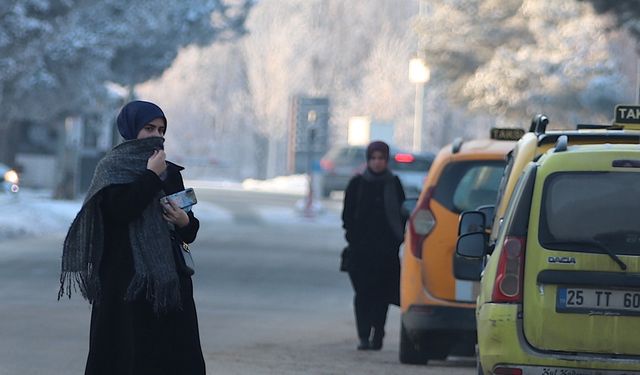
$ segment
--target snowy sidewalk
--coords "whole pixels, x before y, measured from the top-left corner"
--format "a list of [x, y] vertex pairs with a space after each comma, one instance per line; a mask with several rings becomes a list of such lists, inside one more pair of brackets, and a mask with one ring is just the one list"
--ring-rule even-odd
[[0, 240], [20, 236], [39, 236], [53, 233], [66, 232], [76, 214], [81, 206], [82, 200], [66, 201], [52, 200], [50, 191], [34, 191], [23, 189], [17, 194], [0, 194]]

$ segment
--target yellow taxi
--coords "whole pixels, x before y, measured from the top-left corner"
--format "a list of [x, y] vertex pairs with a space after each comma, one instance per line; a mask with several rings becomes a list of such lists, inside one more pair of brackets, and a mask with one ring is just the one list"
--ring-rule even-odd
[[575, 130], [558, 130], [546, 131], [550, 120], [544, 115], [540, 114], [534, 117], [528, 133], [524, 134], [507, 156], [507, 165], [501, 182], [494, 212], [487, 219], [487, 224], [491, 229], [490, 243], [495, 242], [499, 226], [504, 215], [508, 203], [518, 178], [528, 163], [539, 157], [553, 146], [560, 136], [565, 135], [569, 145], [582, 144], [597, 144], [610, 143], [615, 144], [640, 143], [640, 132], [636, 131], [631, 124], [618, 121], [612, 125], [601, 125], [579, 124]]
[[[476, 335], [475, 330], [474, 303], [478, 288], [476, 283], [454, 279], [453, 260], [458, 230], [458, 217], [461, 212], [475, 209], [481, 206], [495, 204], [499, 183], [505, 166], [505, 156], [513, 147], [516, 139], [524, 133], [521, 129], [511, 129], [510, 140], [489, 139], [466, 141], [459, 139], [440, 150], [432, 164], [421, 194], [408, 221], [403, 255], [400, 292], [401, 296], [401, 325], [399, 358], [402, 363], [418, 364], [427, 363], [429, 359], [444, 359], [450, 354], [473, 355]], [[492, 129], [495, 138], [508, 131]]]
[[[567, 135], [560, 135], [553, 146], [540, 157], [525, 166], [515, 185], [496, 235], [495, 248], [491, 249], [487, 233], [481, 229], [460, 235], [457, 245], [456, 275], [467, 280], [482, 280], [476, 310], [478, 345], [478, 374], [546, 375], [550, 374], [609, 375], [640, 374], [640, 340], [636, 337], [640, 329], [640, 226], [640, 145], [637, 140], [618, 144], [611, 143], [571, 145]], [[459, 267], [458, 259], [487, 260], [482, 274], [471, 268]], [[620, 106], [615, 110], [618, 116], [615, 125], [627, 128], [630, 121], [640, 122], [640, 117], [628, 119], [621, 115], [634, 107]], [[464, 213], [460, 222], [461, 228], [473, 227], [482, 213], [476, 211]]]

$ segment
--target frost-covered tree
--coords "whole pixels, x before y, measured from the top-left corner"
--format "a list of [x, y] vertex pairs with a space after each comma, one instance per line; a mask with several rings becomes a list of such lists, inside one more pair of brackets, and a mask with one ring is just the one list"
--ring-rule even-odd
[[[631, 92], [619, 68], [621, 60], [635, 60], [619, 53], [625, 44], [615, 46], [617, 36], [611, 32], [611, 19], [594, 14], [588, 2], [549, 0], [424, 0], [426, 13], [414, 22], [418, 9], [418, 1], [358, 0], [260, 0], [254, 7], [246, 25], [248, 32], [241, 44], [242, 54], [230, 52], [235, 46], [227, 45], [199, 55], [183, 50], [195, 59], [204, 59], [198, 64], [179, 59], [173, 69], [183, 73], [168, 74], [145, 89], [145, 96], [155, 92], [163, 100], [171, 96], [176, 116], [185, 116], [178, 126], [204, 126], [221, 144], [214, 143], [209, 150], [216, 155], [237, 155], [224, 149], [228, 144], [237, 144], [238, 137], [230, 129], [244, 129], [243, 142], [259, 134], [272, 142], [270, 158], [261, 153], [262, 159], [270, 159], [271, 174], [285, 172], [275, 167], [285, 165], [284, 143], [290, 97], [296, 94], [327, 96], [331, 99], [332, 143], [345, 142], [348, 117], [355, 115], [367, 115], [395, 123], [398, 147], [409, 147], [412, 142], [414, 106], [414, 86], [407, 79], [408, 61], [416, 52], [418, 35], [433, 76], [425, 89], [423, 144], [427, 150], [434, 151], [457, 136], [486, 137], [490, 126], [527, 126], [531, 115], [545, 111], [556, 125], [570, 122], [608, 119], [612, 103]], [[245, 142], [234, 150], [248, 156], [260, 148], [260, 142], [253, 148]], [[195, 146], [205, 138], [191, 140], [184, 146], [206, 151], [206, 147]], [[216, 130], [222, 123], [228, 124], [224, 131]], [[179, 137], [186, 137], [191, 131], [180, 132]], [[227, 103], [224, 92], [234, 99]], [[174, 96], [164, 87], [173, 87]], [[229, 156], [233, 163], [241, 159]], [[200, 117], [185, 113], [195, 111]], [[200, 78], [191, 80], [189, 74]]]
[[628, 84], [621, 74], [618, 62], [611, 52], [610, 36], [607, 32], [611, 19], [596, 15], [588, 4], [572, 1], [550, 0], [443, 0], [431, 2], [431, 9], [421, 18], [418, 29], [427, 55], [437, 78], [450, 82], [449, 96], [462, 103], [469, 103], [470, 108], [496, 117], [498, 123], [510, 123], [525, 127], [530, 116], [538, 112], [545, 112], [557, 123], [567, 127], [579, 120], [603, 120], [609, 118], [614, 104], [624, 99], [621, 94]]
[[379, 121], [389, 122], [395, 124], [396, 145], [407, 148], [412, 142], [412, 133], [414, 109], [414, 92], [412, 84], [408, 81], [408, 59], [415, 51], [415, 44], [410, 43], [411, 39], [389, 33], [380, 35], [372, 47], [369, 55], [362, 66], [362, 79], [359, 85], [348, 91], [349, 95], [344, 95], [345, 101], [338, 109], [337, 117], [345, 124], [349, 116], [358, 115], [367, 115]]
[[583, 1], [588, 2], [593, 4], [595, 10], [600, 13], [610, 13], [614, 15], [619, 25], [625, 28], [628, 28], [630, 32], [634, 35], [637, 41], [640, 41], [640, 2], [637, 0], [618, 0], [614, 1], [608, 0], [580, 0]]
[[270, 140], [270, 173], [274, 172], [276, 159], [284, 160], [284, 149], [276, 146], [284, 141], [290, 97], [297, 94], [327, 96], [331, 99], [333, 142], [345, 142], [348, 116], [369, 115], [399, 122], [398, 127], [410, 125], [407, 114], [412, 111], [413, 100], [401, 100], [414, 90], [407, 78], [408, 61], [411, 55], [410, 19], [415, 15], [417, 4], [412, 0], [392, 2], [384, 0], [362, 1], [318, 0], [296, 0], [286, 1], [264, 0], [256, 5], [247, 21], [248, 34], [244, 41], [250, 92], [256, 117], [257, 129]]
[[0, 132], [14, 121], [25, 120], [51, 121], [69, 114], [81, 114], [94, 108], [106, 95], [105, 82], [110, 81], [129, 86], [149, 79], [162, 73], [173, 61], [180, 47], [192, 43], [206, 44], [216, 37], [222, 37], [242, 30], [243, 21], [252, 2], [248, 0], [197, 0], [185, 2], [166, 0], [142, 0], [133, 2], [125, 0], [5, 0], [0, 3], [0, 100], [0, 112], [4, 114], [0, 126]]
[[395, 124], [397, 145], [405, 147], [411, 144], [411, 139], [406, 136], [411, 131], [412, 123], [414, 86], [408, 81], [408, 61], [415, 53], [416, 39], [411, 29], [411, 23], [417, 12], [417, 2], [412, 0], [396, 1], [372, 0], [374, 1], [331, 1], [321, 2], [314, 10], [315, 17], [320, 20], [314, 30], [320, 43], [315, 53], [317, 74], [321, 78], [316, 86], [318, 90], [330, 96], [333, 103], [332, 107], [334, 143], [345, 143], [348, 118], [355, 115], [368, 115], [380, 120], [389, 121]]
[[295, 0], [286, 2], [267, 0], [257, 4], [247, 20], [248, 35], [243, 41], [249, 91], [254, 117], [254, 128], [268, 141], [267, 145], [266, 176], [273, 177], [284, 169], [283, 147], [286, 142], [288, 110], [290, 98], [297, 93], [310, 91], [312, 79], [311, 62], [305, 50], [314, 43], [313, 35], [309, 33], [309, 26], [311, 22], [309, 10], [314, 2], [306, 0]]
[[192, 46], [181, 50], [174, 64], [159, 78], [138, 86], [135, 91], [141, 96], [159, 103], [165, 111], [169, 121], [166, 149], [171, 160], [188, 166], [187, 172], [190, 177], [219, 177], [220, 170], [227, 171], [226, 177], [244, 178], [255, 176], [253, 145], [253, 137], [251, 100], [248, 96], [247, 81], [242, 52], [238, 43], [217, 43], [203, 48]]
[[183, 49], [175, 63], [161, 78], [138, 87], [138, 92], [163, 104], [175, 125], [169, 128], [168, 151], [177, 146], [182, 153], [203, 155], [209, 153], [231, 167], [233, 177], [246, 176], [251, 169], [247, 157], [257, 159], [254, 171], [265, 172], [268, 168], [271, 175], [285, 172], [285, 145], [290, 98], [295, 94], [329, 96], [331, 104], [332, 143], [345, 142], [348, 116], [367, 115], [396, 123], [399, 143], [411, 144], [410, 134], [412, 125], [414, 87], [408, 80], [408, 60], [415, 51], [415, 39], [409, 26], [417, 8], [415, 0], [405, 0], [391, 3], [385, 0], [366, 1], [310, 0], [277, 1], [263, 0], [254, 6], [246, 23], [247, 33], [239, 43], [227, 43], [209, 47]]

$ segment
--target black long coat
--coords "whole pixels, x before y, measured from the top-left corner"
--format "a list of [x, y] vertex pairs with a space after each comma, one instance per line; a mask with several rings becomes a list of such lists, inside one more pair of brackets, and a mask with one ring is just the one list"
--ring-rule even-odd
[[[92, 307], [89, 350], [85, 375], [205, 375], [205, 366], [199, 338], [197, 317], [193, 296], [192, 278], [184, 274], [180, 275], [182, 309], [157, 316], [150, 303], [142, 297], [138, 300], [129, 302], [124, 300], [125, 292], [134, 274], [134, 266], [128, 228], [129, 222], [138, 217], [149, 203], [156, 198], [161, 189], [168, 194], [180, 191], [184, 188], [179, 166], [168, 162], [167, 177], [163, 182], [154, 172], [147, 170], [136, 182], [108, 186], [99, 193], [102, 197], [101, 209], [104, 217], [105, 245], [100, 271], [102, 296]], [[186, 243], [194, 242], [200, 222], [189, 212], [190, 224], [176, 231]]]
[[[356, 293], [370, 296], [387, 302], [391, 304], [399, 305], [400, 264], [398, 255], [399, 247], [402, 241], [394, 235], [390, 226], [385, 212], [384, 195], [384, 187], [385, 181], [368, 181], [360, 174], [351, 179], [345, 192], [344, 207], [342, 216], [346, 239], [352, 252], [349, 268], [349, 275]], [[395, 176], [385, 183], [396, 184], [397, 200], [393, 203], [401, 206], [405, 199], [404, 192], [399, 178]]]

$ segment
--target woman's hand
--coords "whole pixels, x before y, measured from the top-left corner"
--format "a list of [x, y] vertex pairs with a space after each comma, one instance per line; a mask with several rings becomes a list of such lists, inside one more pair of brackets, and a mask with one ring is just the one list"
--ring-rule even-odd
[[184, 227], [189, 224], [189, 218], [186, 212], [179, 207], [174, 203], [170, 201], [162, 202], [163, 214], [164, 219], [180, 228]]
[[147, 164], [147, 169], [153, 171], [156, 175], [160, 176], [166, 169], [166, 163], [165, 161], [166, 155], [164, 150], [155, 150], [153, 154], [149, 158]]

